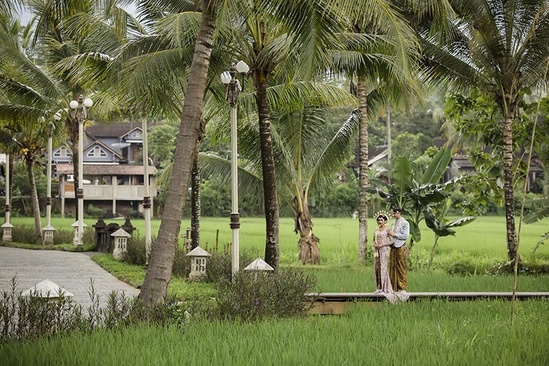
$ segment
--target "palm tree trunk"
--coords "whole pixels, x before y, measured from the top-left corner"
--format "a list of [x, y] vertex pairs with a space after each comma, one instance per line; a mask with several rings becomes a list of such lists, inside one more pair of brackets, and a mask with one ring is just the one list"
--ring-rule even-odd
[[191, 186], [191, 248], [194, 249], [200, 245], [200, 223], [201, 211], [200, 188], [200, 169], [198, 161], [198, 149], [199, 145], [197, 143], [197, 148], [195, 152], [195, 157], [193, 163]]
[[513, 119], [510, 117], [505, 117], [503, 125], [503, 164], [504, 184], [503, 188], [504, 192], [504, 201], [506, 218], [507, 248], [508, 260], [513, 261], [517, 256], [517, 244], [515, 220], [514, 207], [513, 171], [512, 169], [513, 159], [513, 152], [512, 148], [513, 144], [512, 127]]
[[266, 227], [265, 261], [272, 267], [277, 269], [279, 264], [279, 211], [276, 184], [275, 166], [273, 148], [271, 126], [267, 98], [267, 78], [268, 72], [258, 67], [254, 72], [254, 79], [256, 83], [257, 96], [256, 101], [258, 107], [259, 117], [259, 129], [260, 135], [263, 184]]
[[184, 205], [197, 145], [202, 136], [204, 129], [202, 122], [202, 104], [207, 85], [207, 75], [209, 67], [215, 29], [215, 11], [217, 4], [217, 0], [202, 0], [203, 9], [192, 62], [188, 80], [187, 91], [184, 102], [179, 132], [174, 157], [173, 166], [167, 193], [167, 198], [162, 217], [157, 239], [152, 249], [148, 267], [139, 298], [150, 311], [156, 304], [166, 302], [167, 290], [171, 276], [176, 247], [177, 247]]
[[302, 196], [302, 201], [300, 205], [295, 198], [293, 207], [295, 214], [295, 226], [294, 231], [300, 235], [300, 238], [298, 243], [300, 251], [299, 254], [299, 258], [302, 262], [303, 265], [311, 264], [312, 265], [320, 264], [320, 250], [318, 244], [320, 239], [314, 235], [312, 229], [313, 227], [312, 218], [308, 209], [308, 205]]
[[42, 242], [42, 234], [41, 221], [39, 201], [37, 192], [36, 181], [33, 168], [34, 164], [34, 161], [25, 159], [30, 186], [32, 207], [35, 224], [35, 243], [38, 244]]
[[366, 249], [368, 246], [368, 199], [366, 190], [369, 184], [368, 175], [368, 146], [369, 142], [367, 112], [367, 94], [365, 80], [358, 77], [357, 87], [359, 103], [360, 116], [359, 139], [359, 206], [358, 210], [359, 230], [358, 259], [361, 263], [365, 261], [366, 255]]

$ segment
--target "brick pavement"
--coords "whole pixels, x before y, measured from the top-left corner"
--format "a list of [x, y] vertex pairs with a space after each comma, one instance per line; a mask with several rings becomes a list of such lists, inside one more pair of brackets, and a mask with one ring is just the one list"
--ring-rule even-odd
[[92, 261], [89, 255], [83, 253], [67, 252], [48, 250], [30, 250], [4, 247], [0, 247], [0, 292], [11, 290], [11, 280], [15, 275], [17, 282], [17, 289], [22, 292], [32, 287], [45, 279], [49, 279], [74, 295], [73, 299], [85, 307], [91, 305], [91, 300], [89, 294], [91, 288], [90, 281], [93, 280], [93, 286], [100, 299], [100, 304], [104, 306], [107, 295], [113, 291], [124, 291], [127, 296], [135, 296], [139, 294], [139, 290], [119, 280]]

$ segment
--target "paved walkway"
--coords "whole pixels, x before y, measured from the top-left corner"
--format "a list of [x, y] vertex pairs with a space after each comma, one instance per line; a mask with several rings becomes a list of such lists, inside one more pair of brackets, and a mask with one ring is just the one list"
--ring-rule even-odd
[[127, 296], [136, 296], [140, 291], [117, 279], [91, 260], [90, 256], [83, 253], [65, 252], [49, 250], [30, 250], [4, 247], [0, 247], [0, 292], [11, 290], [11, 280], [15, 275], [17, 282], [17, 289], [22, 292], [27, 290], [44, 280], [48, 279], [74, 295], [73, 299], [85, 307], [92, 303], [88, 292], [91, 288], [90, 283], [92, 279], [94, 288], [100, 299], [100, 304], [104, 305], [108, 294], [114, 291], [124, 291]]

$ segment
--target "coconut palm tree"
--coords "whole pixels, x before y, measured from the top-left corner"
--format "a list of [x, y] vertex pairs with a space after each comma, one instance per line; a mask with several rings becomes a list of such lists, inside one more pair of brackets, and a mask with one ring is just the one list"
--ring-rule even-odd
[[502, 155], [503, 161], [503, 183], [506, 223], [507, 254], [510, 261], [517, 258], [517, 237], [515, 225], [513, 177], [513, 126], [516, 122], [525, 88], [547, 85], [547, 80], [544, 76], [549, 56], [549, 3], [545, 0], [446, 0], [435, 2], [402, 1], [407, 4], [409, 12], [416, 15], [412, 20], [423, 48], [424, 74], [429, 79], [451, 84], [464, 90], [474, 87], [489, 95], [501, 113], [500, 127], [503, 135]]
[[[237, 17], [231, 18], [234, 57], [244, 60], [250, 67], [250, 73], [255, 99], [254, 109], [257, 114], [259, 130], [259, 140], [262, 175], [266, 232], [265, 261], [274, 268], [279, 268], [279, 206], [276, 182], [277, 178], [271, 116], [272, 101], [279, 95], [269, 92], [270, 86], [280, 84], [276, 79], [285, 78], [290, 82], [311, 80], [323, 68], [328, 60], [326, 51], [338, 42], [335, 36], [339, 27], [336, 16], [326, 9], [324, 2], [311, 0], [299, 2], [287, 0], [244, 0], [235, 3]], [[289, 106], [307, 102], [300, 95], [284, 93], [292, 98], [284, 100]], [[244, 108], [248, 106], [243, 100]]]
[[[0, 62], [0, 125], [2, 137], [0, 141], [4, 149], [12, 155], [22, 157], [26, 164], [31, 191], [31, 199], [35, 224], [35, 235], [37, 244], [41, 241], [41, 234], [40, 210], [34, 171], [41, 156], [46, 150], [48, 138], [49, 121], [54, 121], [53, 116], [62, 90], [57, 84], [54, 76], [44, 69], [36, 65], [35, 60], [31, 59], [21, 44], [19, 36], [20, 30], [18, 21], [14, 21], [8, 16], [1, 16], [0, 21], [0, 52], [3, 56]], [[61, 129], [56, 129], [56, 135], [61, 134]]]
[[368, 120], [377, 115], [377, 111], [389, 101], [396, 106], [401, 105], [406, 98], [416, 98], [418, 85], [413, 61], [418, 57], [417, 43], [414, 33], [391, 0], [340, 0], [329, 2], [326, 6], [340, 14], [340, 20], [344, 29], [338, 36], [342, 42], [342, 47], [332, 53], [333, 60], [332, 71], [336, 71], [351, 79], [353, 90], [357, 94], [361, 121], [359, 132], [359, 201], [358, 213], [359, 225], [358, 260], [364, 262], [368, 239], [367, 229], [368, 207], [367, 191], [369, 186], [368, 171], [368, 148], [369, 144], [368, 127]]
[[[62, 90], [57, 97], [59, 107], [65, 110], [71, 100], [77, 100], [78, 96], [86, 92], [94, 94], [94, 115], [100, 115], [120, 106], [105, 97], [109, 91], [114, 79], [105, 77], [116, 73], [105, 72], [116, 52], [127, 39], [127, 31], [130, 27], [137, 28], [133, 18], [127, 16], [126, 11], [119, 7], [117, 2], [106, 2], [94, 0], [77, 1], [57, 0], [36, 1], [30, 0], [28, 6], [34, 16], [27, 29], [28, 34], [32, 41], [29, 45], [32, 49], [33, 56], [39, 65], [49, 70]], [[63, 116], [65, 126], [64, 130], [68, 135], [74, 163], [79, 159], [78, 143], [79, 135], [79, 125], [76, 116], [66, 112]], [[80, 183], [77, 178], [79, 166], [73, 163], [75, 192]]]
[[[295, 223], [294, 231], [300, 236], [298, 243], [299, 249], [299, 257], [303, 264], [320, 264], [319, 238], [313, 234], [313, 225], [312, 216], [309, 210], [309, 196], [331, 186], [344, 165], [350, 160], [358, 127], [358, 111], [353, 112], [350, 117], [335, 129], [324, 117], [325, 110], [328, 106], [316, 106], [300, 107], [292, 111], [284, 110], [280, 112], [275, 110], [271, 113], [273, 146], [275, 161], [277, 194], [293, 208]], [[239, 129], [240, 148], [239, 153], [240, 168], [239, 177], [240, 189], [249, 192], [260, 185], [256, 184], [261, 181], [261, 167], [258, 126], [246, 118]], [[230, 175], [230, 161], [211, 154], [201, 154], [201, 163], [205, 172], [227, 182]], [[351, 106], [356, 100], [342, 89], [327, 86], [323, 93], [315, 97], [312, 93], [308, 100], [320, 100], [322, 96], [337, 96], [337, 98], [326, 98], [332, 103], [346, 103]], [[211, 124], [218, 129], [210, 132], [215, 138], [227, 134], [225, 124]], [[277, 89], [274, 86], [268, 89]]]
[[167, 197], [157, 238], [152, 250], [144, 282], [139, 297], [148, 308], [152, 308], [155, 304], [165, 302], [168, 284], [171, 276], [173, 262], [180, 229], [187, 187], [191, 175], [192, 165], [196, 152], [196, 146], [203, 135], [202, 114], [202, 105], [207, 86], [209, 62], [212, 51], [215, 28], [216, 13], [220, 4], [217, 0], [205, 0], [201, 1], [202, 9], [202, 14], [187, 85], [176, 148], [170, 181], [167, 193]]

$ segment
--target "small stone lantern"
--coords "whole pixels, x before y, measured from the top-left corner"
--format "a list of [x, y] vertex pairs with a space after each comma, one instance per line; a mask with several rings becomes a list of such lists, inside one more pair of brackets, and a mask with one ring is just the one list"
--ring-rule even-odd
[[206, 272], [207, 260], [211, 255], [207, 252], [198, 246], [185, 255], [191, 258], [191, 269], [189, 275], [189, 279], [198, 279], [202, 278], [206, 276]]
[[[78, 237], [79, 229], [78, 225], [79, 225], [78, 221], [75, 221], [71, 226], [73, 227], [74, 231], [74, 238], [76, 239]], [[83, 227], [84, 231], [87, 226], [88, 225], [84, 222], [83, 221]], [[73, 241], [74, 243], [74, 240]]]
[[267, 263], [261, 258], [257, 258], [246, 267], [245, 266], [244, 270], [249, 271], [272, 271], [275, 269]]
[[40, 297], [38, 298], [51, 299], [60, 298], [61, 296], [68, 297], [73, 297], [74, 295], [52, 281], [47, 279], [36, 284], [32, 287], [21, 294], [23, 296]]
[[3, 230], [3, 232], [2, 241], [7, 242], [11, 242], [12, 240], [12, 230], [14, 226], [11, 223], [7, 222], [2, 225], [1, 226]]
[[53, 226], [49, 225], [48, 225], [43, 228], [43, 233], [44, 235], [43, 240], [43, 244], [48, 245], [50, 245], [54, 243], [54, 233], [55, 229]]
[[127, 240], [132, 236], [128, 232], [121, 228], [110, 235], [114, 238], [114, 242], [113, 257], [118, 260], [123, 259], [123, 254], [127, 252]]

